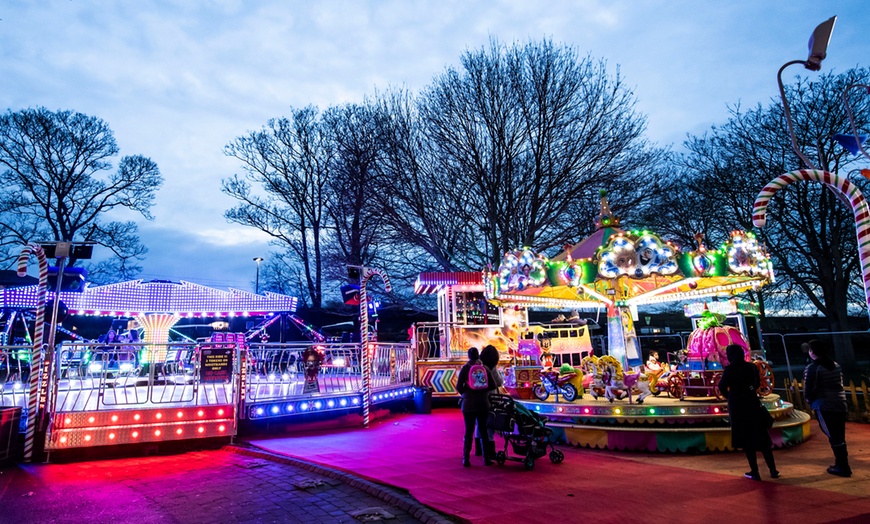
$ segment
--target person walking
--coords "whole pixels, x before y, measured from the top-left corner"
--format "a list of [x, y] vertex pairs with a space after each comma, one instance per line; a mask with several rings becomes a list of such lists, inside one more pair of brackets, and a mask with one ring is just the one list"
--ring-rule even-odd
[[493, 457], [490, 453], [490, 441], [486, 429], [486, 425], [489, 409], [489, 393], [496, 388], [495, 381], [491, 370], [480, 361], [479, 351], [475, 346], [468, 349], [468, 361], [460, 370], [457, 381], [457, 390], [462, 396], [461, 405], [465, 426], [465, 431], [463, 445], [463, 467], [470, 467], [470, 455], [474, 437], [475, 425], [480, 429], [484, 458], [484, 464], [488, 466], [493, 464]]
[[805, 344], [804, 349], [813, 361], [804, 370], [804, 395], [807, 403], [814, 410], [821, 430], [827, 436], [835, 458], [835, 464], [827, 468], [827, 473], [848, 478], [852, 474], [848, 459], [847, 447], [845, 437], [845, 426], [848, 415], [848, 406], [844, 389], [842, 369], [828, 354], [828, 348], [817, 338]]
[[759, 371], [755, 365], [746, 361], [744, 347], [734, 344], [726, 347], [726, 353], [729, 363], [725, 368], [718, 385], [720, 392], [727, 398], [733, 448], [742, 448], [751, 470], [743, 475], [746, 479], [761, 481], [757, 460], [757, 451], [761, 453], [769, 469], [771, 478], [779, 478], [780, 474], [776, 468], [772, 448], [772, 441], [768, 431], [774, 420], [758, 398], [757, 390], [760, 385]]

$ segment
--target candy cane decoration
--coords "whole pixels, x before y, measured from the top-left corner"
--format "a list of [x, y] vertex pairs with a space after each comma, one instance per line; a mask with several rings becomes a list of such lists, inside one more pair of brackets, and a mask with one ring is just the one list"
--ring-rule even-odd
[[48, 279], [48, 263], [44, 252], [41, 246], [31, 243], [24, 247], [18, 259], [18, 266], [17, 273], [20, 278], [27, 274], [27, 264], [31, 254], [37, 257], [39, 268], [39, 282], [37, 292], [37, 308], [30, 371], [30, 392], [28, 400], [28, 411], [23, 458], [26, 463], [32, 459], [37, 415], [37, 409], [39, 397], [39, 380], [41, 372], [44, 348], [43, 343], [44, 319]]
[[832, 189], [835, 193], [844, 197], [849, 200], [856, 221], [858, 247], [868, 311], [870, 314], [870, 235], [870, 207], [858, 187], [851, 183], [848, 179], [826, 171], [816, 170], [796, 170], [784, 174], [767, 184], [759, 194], [754, 204], [752, 217], [755, 225], [760, 228], [766, 224], [766, 211], [769, 200], [775, 193], [793, 182], [801, 180], [814, 181], [821, 183]]
[[385, 272], [376, 268], [372, 268], [362, 267], [360, 273], [360, 308], [361, 360], [363, 376], [363, 425], [367, 427], [370, 421], [371, 387], [371, 354], [372, 349], [369, 344], [368, 323], [368, 306], [366, 290], [367, 282], [372, 276], [377, 275], [381, 277], [384, 282], [386, 292], [391, 292], [391, 285], [389, 278]]

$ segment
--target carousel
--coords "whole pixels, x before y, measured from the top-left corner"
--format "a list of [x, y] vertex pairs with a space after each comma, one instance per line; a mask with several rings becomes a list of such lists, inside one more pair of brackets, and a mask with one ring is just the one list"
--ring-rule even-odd
[[[736, 294], [761, 287], [775, 279], [769, 257], [762, 246], [750, 232], [736, 231], [717, 249], [707, 249], [700, 234], [694, 250], [682, 251], [649, 230], [622, 230], [602, 191], [600, 212], [594, 234], [551, 258], [528, 248], [506, 253], [499, 267], [482, 272], [486, 299], [503, 310], [524, 311], [532, 309], [606, 310], [607, 347], [596, 355], [590, 343], [553, 344], [543, 329], [520, 325], [514, 328], [532, 339], [502, 346], [505, 382], [508, 393], [531, 410], [547, 417], [559, 436], [572, 445], [621, 450], [695, 451], [731, 449], [727, 404], [718, 392], [718, 381], [727, 362], [725, 347], [733, 343], [743, 347], [746, 360], [756, 364], [762, 385], [759, 396], [776, 421], [770, 433], [777, 448], [803, 442], [809, 435], [809, 417], [773, 393], [773, 374], [759, 343], [754, 352], [741, 325], [726, 325], [729, 305], [737, 317], [747, 312], [737, 310]], [[654, 352], [645, 360], [634, 326], [638, 307], [668, 302], [690, 303], [685, 309], [697, 318], [696, 325], [684, 348], [662, 363]]]

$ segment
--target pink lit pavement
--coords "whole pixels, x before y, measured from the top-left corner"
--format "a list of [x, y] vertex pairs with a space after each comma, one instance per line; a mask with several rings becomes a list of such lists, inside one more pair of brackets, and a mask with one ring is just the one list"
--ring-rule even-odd
[[673, 454], [603, 451], [560, 446], [566, 455], [563, 464], [552, 464], [547, 457], [537, 460], [533, 471], [526, 471], [521, 463], [508, 461], [504, 466], [483, 467], [481, 457], [472, 457], [472, 468], [461, 468], [462, 418], [457, 408], [440, 408], [428, 415], [398, 414], [374, 420], [368, 428], [331, 429], [272, 438], [248, 439], [249, 444], [271, 453], [293, 457], [357, 475], [371, 481], [407, 490], [416, 500], [436, 510], [473, 523], [547, 523], [592, 521], [599, 522], [760, 522], [771, 523], [870, 522], [870, 424], [849, 423], [846, 433], [854, 475], [847, 479], [829, 475], [824, 470], [834, 460], [826, 439], [813, 421], [812, 437], [802, 445], [774, 452], [782, 478], [772, 481], [763, 468], [761, 483], [745, 479], [746, 462], [742, 453]]

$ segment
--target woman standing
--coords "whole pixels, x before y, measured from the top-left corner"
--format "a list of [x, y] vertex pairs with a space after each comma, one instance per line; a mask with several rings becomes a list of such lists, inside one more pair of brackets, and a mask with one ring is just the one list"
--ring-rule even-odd
[[738, 345], [730, 345], [725, 349], [729, 364], [725, 369], [718, 385], [720, 392], [727, 398], [733, 448], [743, 448], [751, 470], [744, 474], [745, 478], [757, 481], [761, 480], [758, 468], [756, 452], [761, 452], [769, 469], [771, 478], [779, 478], [779, 473], [776, 468], [772, 450], [772, 441], [768, 432], [773, 420], [760, 401], [756, 392], [760, 384], [759, 372], [755, 365], [745, 360], [744, 349]]
[[[500, 355], [497, 348], [492, 345], [486, 345], [480, 353], [480, 361], [491, 371], [495, 384], [495, 390], [489, 394], [498, 392], [504, 383], [502, 375], [498, 370], [498, 364], [500, 360]], [[495, 457], [495, 450], [494, 429], [486, 428], [489, 438], [489, 454], [491, 459]], [[475, 454], [480, 455], [484, 452], [480, 433], [483, 429], [478, 426], [477, 433], [475, 440]], [[478, 448], [482, 451], [477, 452]]]
[[468, 349], [468, 362], [461, 368], [457, 381], [457, 390], [462, 396], [461, 405], [465, 426], [463, 457], [463, 467], [470, 467], [470, 454], [474, 437], [475, 425], [479, 428], [483, 446], [484, 458], [484, 464], [488, 466], [493, 464], [493, 458], [490, 454], [491, 447], [486, 425], [489, 409], [489, 393], [497, 387], [491, 371], [480, 360], [479, 350], [475, 347]]
[[804, 374], [804, 394], [807, 402], [815, 412], [820, 427], [828, 438], [835, 457], [835, 464], [827, 468], [827, 473], [848, 478], [852, 474], [848, 459], [848, 454], [845, 437], [845, 426], [848, 416], [848, 406], [844, 389], [842, 369], [828, 354], [827, 347], [819, 340], [814, 339], [805, 344], [805, 349], [812, 361], [806, 368]]

